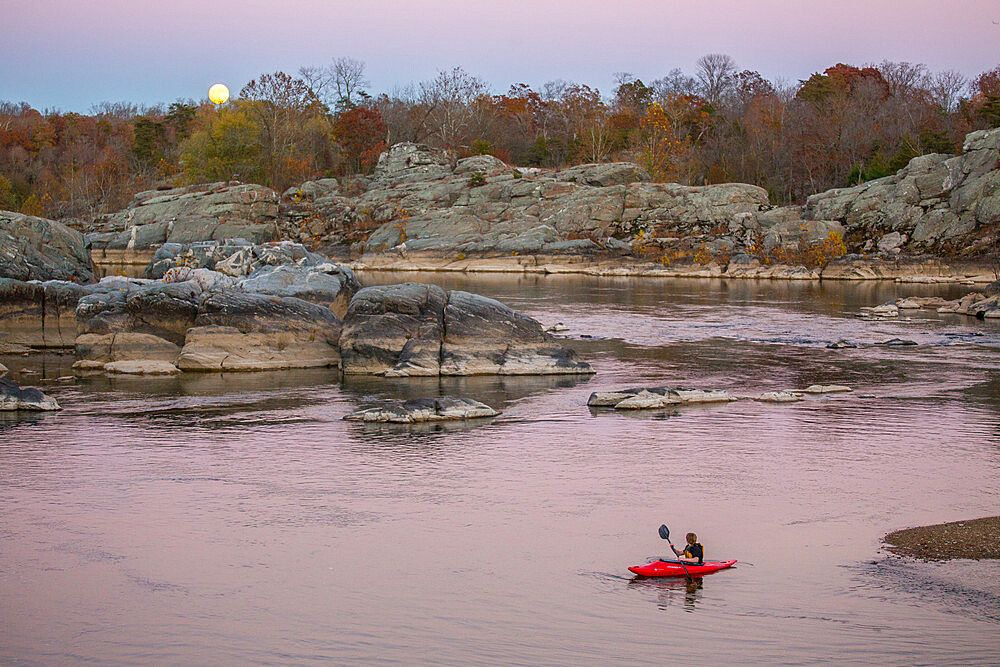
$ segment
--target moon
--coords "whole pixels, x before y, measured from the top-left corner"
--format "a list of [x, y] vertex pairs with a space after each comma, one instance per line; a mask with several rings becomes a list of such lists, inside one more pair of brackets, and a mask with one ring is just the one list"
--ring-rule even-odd
[[211, 101], [216, 104], [221, 104], [226, 102], [229, 98], [229, 89], [224, 84], [216, 83], [210, 87], [208, 96]]

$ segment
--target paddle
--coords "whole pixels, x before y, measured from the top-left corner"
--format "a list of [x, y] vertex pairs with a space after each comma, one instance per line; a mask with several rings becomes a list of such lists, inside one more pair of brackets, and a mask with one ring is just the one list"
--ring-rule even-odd
[[[659, 535], [662, 539], [667, 540], [675, 554], [679, 556], [676, 551], [669, 539], [669, 528], [664, 524], [659, 527]], [[688, 579], [691, 580], [692, 578], [685, 564], [681, 559], [679, 561], [683, 568]]]

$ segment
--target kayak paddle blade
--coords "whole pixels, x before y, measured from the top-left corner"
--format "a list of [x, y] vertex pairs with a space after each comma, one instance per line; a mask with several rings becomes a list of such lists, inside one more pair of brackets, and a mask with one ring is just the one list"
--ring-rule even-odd
[[665, 525], [661, 525], [658, 530], [660, 538], [665, 540], [669, 540], [669, 528]]

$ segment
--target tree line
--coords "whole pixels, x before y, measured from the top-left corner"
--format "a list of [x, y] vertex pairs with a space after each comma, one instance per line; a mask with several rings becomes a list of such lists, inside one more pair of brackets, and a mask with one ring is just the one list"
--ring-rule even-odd
[[932, 72], [923, 64], [890, 61], [860, 67], [839, 63], [796, 83], [768, 80], [755, 71], [740, 68], [728, 54], [707, 54], [690, 74], [677, 68], [648, 84], [626, 72], [617, 73], [610, 97], [585, 84], [554, 79], [537, 89], [519, 82], [502, 94], [460, 67], [438, 72], [436, 78], [373, 95], [363, 62], [344, 57], [323, 66], [302, 67], [296, 74], [266, 73], [248, 82], [230, 102], [217, 108], [207, 101], [180, 100], [167, 106], [143, 107], [126, 103], [96, 105], [89, 114], [38, 111], [23, 103], [0, 102], [0, 208], [56, 218], [82, 218], [123, 208], [135, 192], [153, 187], [232, 179], [260, 183], [281, 190], [309, 179], [370, 174], [381, 151], [395, 142], [413, 141], [444, 149], [455, 158], [488, 153], [514, 165], [558, 168], [586, 162], [635, 161], [656, 180], [694, 185], [741, 181], [765, 187], [774, 203], [798, 203], [811, 193], [891, 175], [915, 156], [932, 152], [957, 153], [966, 132], [1000, 125], [1000, 66], [969, 79], [954, 71]]

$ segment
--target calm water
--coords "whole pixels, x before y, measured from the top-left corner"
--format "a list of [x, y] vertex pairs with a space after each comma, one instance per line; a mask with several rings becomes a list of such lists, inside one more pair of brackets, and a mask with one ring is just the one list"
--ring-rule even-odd
[[[1000, 324], [922, 312], [900, 322], [870, 323], [853, 317], [858, 308], [907, 294], [956, 296], [964, 290], [903, 285], [629, 280], [368, 274], [366, 284], [416, 278], [494, 296], [548, 323], [565, 322], [570, 343], [599, 371], [591, 380], [557, 378], [347, 379], [328, 370], [152, 379], [93, 379], [61, 384], [71, 357], [3, 357], [23, 383], [42, 383], [64, 405], [62, 413], [2, 418], [0, 433], [0, 663], [204, 663], [381, 663], [630, 664], [764, 662], [996, 663], [1000, 658], [1000, 562], [925, 564], [887, 556], [880, 548], [881, 535], [896, 528], [1000, 513]], [[625, 386], [671, 384], [748, 394], [818, 383], [847, 383], [856, 391], [784, 406], [751, 402], [633, 414], [587, 409], [589, 392]], [[428, 428], [369, 426], [341, 421], [344, 414], [386, 396], [470, 396], [503, 409], [503, 416], [475, 425]], [[695, 529], [711, 558], [739, 558], [740, 564], [689, 588], [683, 580], [632, 580], [625, 567], [668, 552], [655, 530], [663, 522], [678, 536]], [[842, 338], [868, 344], [896, 336], [916, 340], [919, 347], [826, 350], [825, 343]]]

